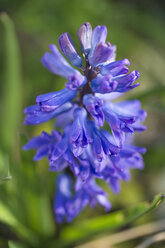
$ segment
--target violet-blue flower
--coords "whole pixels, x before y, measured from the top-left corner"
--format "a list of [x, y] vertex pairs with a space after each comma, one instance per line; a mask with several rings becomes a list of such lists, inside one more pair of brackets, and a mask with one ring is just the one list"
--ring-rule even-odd
[[121, 147], [124, 142], [124, 137], [125, 137], [124, 133], [133, 133], [135, 129], [136, 130], [132, 124], [135, 124], [141, 120], [142, 121], [144, 120], [146, 116], [146, 112], [143, 110], [141, 108], [140, 102], [136, 100], [131, 100], [133, 101], [128, 101], [117, 103], [105, 103], [103, 107], [103, 113], [104, 111], [105, 118], [111, 129], [117, 144]]
[[74, 120], [72, 125], [70, 134], [70, 138], [73, 148], [73, 152], [76, 157], [80, 155], [82, 152], [84, 147], [85, 147], [90, 143], [92, 143], [92, 138], [88, 127], [87, 118], [87, 111], [83, 108], [76, 108], [74, 112]]
[[59, 39], [59, 44], [60, 48], [63, 53], [71, 62], [74, 66], [81, 67], [82, 65], [82, 59], [79, 55], [70, 36], [68, 33], [65, 33], [61, 35]]
[[[33, 149], [38, 150], [33, 160], [38, 160], [47, 156], [50, 170], [59, 173], [56, 183], [56, 194], [54, 200], [54, 211], [58, 222], [66, 221], [70, 222], [88, 205], [94, 208], [96, 204], [102, 205], [108, 212], [111, 207], [107, 193], [97, 185], [97, 180], [104, 180], [110, 187], [115, 194], [119, 193], [121, 180], [129, 181], [130, 177], [130, 169], [142, 169], [144, 165], [142, 155], [146, 150], [142, 147], [137, 147], [132, 143], [129, 142], [129, 136], [134, 137], [135, 132], [139, 132], [144, 131], [146, 127], [142, 123], [145, 119], [146, 113], [141, 107], [140, 101], [135, 100], [116, 102], [112, 101], [114, 94], [120, 95], [139, 86], [136, 82], [140, 75], [138, 71], [129, 72], [130, 61], [126, 58], [115, 62], [116, 52], [116, 46], [106, 41], [107, 35], [107, 28], [104, 26], [96, 26], [92, 32], [92, 27], [90, 23], [85, 23], [80, 26], [77, 33], [80, 42], [82, 55], [78, 53], [71, 36], [67, 33], [63, 33], [59, 39], [59, 46], [61, 53], [55, 45], [49, 45], [50, 52], [46, 52], [42, 58], [42, 64], [52, 73], [65, 78], [65, 88], [55, 92], [51, 92], [41, 95], [36, 98], [36, 104], [25, 108], [25, 124], [30, 125], [36, 125], [50, 120], [56, 118], [55, 125], [51, 134], [44, 132], [39, 136], [32, 138], [23, 148], [24, 150]], [[109, 126], [110, 130], [106, 130], [104, 126], [106, 121]], [[73, 66], [63, 57], [65, 56], [70, 61]], [[61, 131], [55, 131], [56, 128]]]
[[35, 125], [40, 124], [49, 120], [55, 117], [60, 115], [65, 112], [69, 111], [72, 107], [73, 104], [70, 102], [68, 102], [62, 105], [63, 106], [56, 108], [58, 109], [48, 111], [43, 110], [43, 108], [39, 105], [34, 105], [27, 107], [24, 111], [25, 115], [26, 113], [26, 117], [24, 123], [24, 124], [29, 125]]
[[55, 110], [61, 106], [65, 103], [70, 101], [71, 100], [75, 97], [77, 92], [75, 91], [70, 90], [66, 88], [65, 89], [55, 92], [44, 94], [37, 97], [36, 100], [37, 103], [44, 112], [48, 112], [54, 110]]
[[62, 174], [58, 177], [56, 187], [56, 194], [54, 200], [54, 211], [56, 215], [56, 218], [59, 223], [63, 221], [63, 219], [70, 219], [70, 215], [71, 215], [69, 211], [69, 206], [72, 205], [71, 199], [72, 195], [71, 191], [72, 189], [72, 179], [70, 176], [63, 174]]
[[51, 135], [45, 132], [41, 132], [43, 133], [39, 136], [34, 137], [30, 140], [29, 140], [27, 144], [23, 146], [23, 149], [26, 150], [33, 149], [37, 149], [37, 152], [33, 159], [35, 160], [39, 160], [46, 156], [49, 156], [52, 152], [52, 151], [57, 145], [61, 139], [61, 135], [60, 133], [56, 131], [52, 131]]
[[103, 100], [97, 97], [92, 95], [93, 94], [86, 94], [88, 95], [84, 95], [83, 99], [83, 103], [88, 111], [94, 119], [95, 120], [97, 125], [99, 126], [103, 126], [104, 122], [104, 115], [102, 109], [103, 104]]
[[56, 216], [58, 222], [62, 222], [64, 219], [68, 222], [71, 222], [88, 204], [92, 207], [95, 207], [97, 203], [104, 207], [106, 211], [109, 211], [111, 207], [111, 203], [109, 202], [107, 198], [107, 194], [103, 189], [99, 187], [95, 181], [94, 177], [89, 178], [86, 182], [87, 183], [83, 183], [78, 178], [76, 182], [74, 194], [72, 194], [73, 181], [72, 180], [69, 175], [65, 174], [61, 174], [58, 178], [57, 180], [56, 187], [56, 193], [54, 201], [54, 209]]
[[77, 32], [81, 45], [81, 49], [82, 51], [85, 55], [89, 54], [92, 44], [91, 45], [92, 31], [92, 27], [90, 23], [85, 23], [83, 24], [82, 24], [78, 30], [78, 32]]

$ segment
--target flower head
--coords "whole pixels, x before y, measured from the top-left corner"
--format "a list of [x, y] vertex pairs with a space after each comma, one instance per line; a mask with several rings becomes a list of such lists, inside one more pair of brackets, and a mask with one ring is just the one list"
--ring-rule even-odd
[[[56, 127], [60, 128], [60, 132], [53, 130], [51, 134], [44, 132], [39, 136], [34, 137], [24, 146], [24, 150], [31, 149], [38, 150], [33, 160], [39, 160], [46, 156], [48, 159], [50, 171], [60, 171], [65, 170], [65, 173], [61, 173], [58, 178], [56, 184], [56, 193], [54, 201], [54, 209], [56, 216], [58, 222], [67, 221], [72, 221], [84, 208], [88, 203], [92, 208], [98, 203], [104, 207], [108, 212], [112, 205], [107, 201], [108, 194], [98, 186], [96, 182], [96, 178], [103, 180], [108, 184], [114, 193], [120, 192], [120, 180], [130, 180], [130, 169], [142, 169], [144, 165], [141, 153], [145, 153], [145, 148], [137, 147], [128, 141], [131, 134], [132, 138], [135, 132], [145, 131], [145, 127], [140, 123], [144, 121], [146, 113], [143, 109], [142, 111], [140, 102], [136, 100], [117, 102], [113, 103], [112, 98], [116, 95], [122, 94], [140, 85], [136, 81], [139, 77], [139, 72], [135, 71], [129, 72], [128, 66], [131, 64], [128, 59], [115, 61], [116, 53], [116, 46], [106, 41], [107, 35], [107, 28], [104, 26], [96, 26], [92, 32], [92, 26], [88, 23], [83, 23], [78, 30], [78, 37], [80, 41], [83, 57], [78, 53], [71, 37], [68, 33], [62, 34], [59, 39], [59, 46], [63, 56], [55, 45], [50, 45], [50, 52], [46, 52], [42, 58], [42, 64], [52, 73], [66, 78], [65, 88], [56, 92], [52, 92], [41, 95], [36, 98], [36, 104], [25, 109], [25, 124], [30, 125], [36, 125], [47, 121], [56, 117]], [[76, 184], [74, 186], [72, 176], [67, 174], [69, 169], [76, 178]], [[109, 126], [109, 131], [103, 128], [106, 121]], [[63, 55], [69, 60], [74, 67], [69, 64]], [[104, 100], [108, 95], [108, 101]]]

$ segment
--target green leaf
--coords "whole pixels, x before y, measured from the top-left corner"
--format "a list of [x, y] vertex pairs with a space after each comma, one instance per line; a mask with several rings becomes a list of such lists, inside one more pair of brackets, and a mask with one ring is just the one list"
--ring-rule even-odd
[[0, 20], [4, 27], [4, 42], [5, 46], [4, 53], [4, 65], [5, 69], [4, 73], [3, 96], [3, 112], [1, 116], [1, 143], [5, 149], [11, 149], [15, 143], [16, 135], [18, 128], [18, 124], [20, 123], [21, 109], [21, 71], [20, 54], [18, 42], [13, 22], [5, 12], [0, 15]]
[[165, 195], [161, 193], [157, 195], [156, 195], [152, 202], [151, 203], [145, 202], [139, 204], [135, 207], [127, 210], [121, 211], [117, 211], [113, 213], [107, 214], [103, 216], [94, 218], [94, 219], [83, 221], [82, 220], [80, 224], [77, 224], [69, 225], [63, 229], [61, 233], [60, 238], [62, 242], [62, 246], [70, 243], [73, 244], [76, 242], [81, 242], [90, 238], [94, 235], [99, 234], [118, 229], [128, 224], [147, 213], [159, 206], [163, 201], [165, 197]]
[[28, 247], [23, 244], [17, 242], [11, 241], [9, 241], [8, 244], [9, 248], [26, 248]]
[[9, 173], [9, 165], [8, 156], [1, 152], [3, 151], [0, 151], [0, 152], [0, 184], [4, 182], [5, 181], [10, 180], [12, 178]]
[[0, 221], [8, 225], [12, 228], [22, 237], [29, 243], [34, 244], [38, 244], [38, 237], [29, 229], [20, 223], [15, 217], [8, 207], [2, 202], [0, 202]]

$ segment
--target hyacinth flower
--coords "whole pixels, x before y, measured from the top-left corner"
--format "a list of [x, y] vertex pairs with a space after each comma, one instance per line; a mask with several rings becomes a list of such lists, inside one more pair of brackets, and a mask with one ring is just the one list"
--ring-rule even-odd
[[77, 180], [74, 194], [72, 194], [72, 191], [73, 181], [69, 175], [62, 173], [58, 178], [56, 185], [57, 189], [56, 188], [56, 193], [54, 201], [54, 210], [56, 214], [58, 223], [59, 222], [61, 222], [65, 219], [69, 222], [73, 220], [88, 204], [92, 207], [95, 207], [97, 203], [104, 207], [106, 211], [110, 210], [111, 206], [110, 202], [107, 199], [107, 193], [101, 188], [96, 184], [94, 177], [89, 178], [83, 185], [79, 178]]
[[[67, 221], [70, 222], [88, 205], [95, 207], [97, 203], [104, 207], [106, 211], [110, 210], [111, 206], [106, 192], [98, 186], [97, 180], [104, 180], [115, 194], [119, 193], [121, 180], [127, 181], [130, 180], [130, 169], [142, 169], [144, 165], [142, 155], [147, 151], [142, 147], [136, 147], [132, 142], [135, 132], [139, 132], [144, 131], [146, 127], [142, 123], [145, 119], [146, 115], [145, 111], [141, 109], [141, 103], [137, 100], [113, 102], [113, 98], [139, 86], [136, 82], [139, 77], [139, 72], [135, 71], [129, 72], [128, 66], [131, 64], [128, 59], [116, 61], [116, 46], [106, 41], [107, 35], [107, 28], [104, 26], [96, 26], [93, 31], [90, 23], [85, 23], [80, 26], [77, 33], [81, 45], [82, 57], [78, 52], [70, 35], [67, 33], [62, 34], [59, 39], [59, 46], [61, 53], [55, 45], [49, 45], [50, 52], [46, 52], [41, 60], [42, 64], [52, 73], [61, 76], [65, 78], [65, 88], [55, 92], [50, 92], [36, 97], [36, 105], [29, 106], [25, 110], [25, 125], [37, 125], [55, 118], [56, 120], [51, 134], [44, 132], [40, 135], [32, 138], [23, 148], [24, 150], [33, 149], [38, 150], [33, 160], [39, 160], [47, 156], [50, 170], [59, 174], [56, 184], [56, 192], [54, 200], [54, 210], [57, 222]], [[103, 128], [106, 122], [110, 129]], [[65, 58], [66, 57], [74, 67], [72, 67]]]

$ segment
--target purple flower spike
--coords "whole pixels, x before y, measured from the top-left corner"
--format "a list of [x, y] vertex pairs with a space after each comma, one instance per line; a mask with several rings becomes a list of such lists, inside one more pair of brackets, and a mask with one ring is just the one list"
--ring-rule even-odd
[[[57, 222], [65, 221], [70, 222], [88, 205], [94, 207], [99, 203], [107, 212], [111, 208], [111, 204], [107, 199], [107, 195], [96, 183], [96, 178], [105, 181], [110, 187], [115, 194], [119, 193], [121, 180], [127, 181], [131, 178], [130, 169], [142, 169], [144, 165], [142, 155], [146, 152], [146, 148], [133, 146], [133, 141], [134, 133], [143, 131], [147, 128], [141, 124], [144, 120], [147, 114], [141, 107], [140, 101], [136, 100], [118, 102], [113, 103], [113, 100], [139, 85], [136, 81], [139, 77], [139, 72], [135, 71], [129, 72], [128, 66], [131, 64], [128, 59], [115, 61], [116, 53], [116, 46], [106, 41], [107, 33], [107, 28], [104, 26], [97, 26], [92, 32], [92, 26], [88, 22], [81, 25], [77, 32], [81, 47], [84, 59], [84, 63], [82, 65], [82, 58], [78, 53], [70, 36], [68, 33], [62, 34], [59, 39], [59, 46], [62, 52], [77, 69], [71, 66], [59, 51], [55, 45], [50, 45], [51, 52], [45, 53], [42, 59], [43, 65], [50, 71], [55, 74], [62, 76], [66, 79], [65, 88], [56, 92], [52, 92], [38, 96], [36, 100], [36, 105], [30, 106], [25, 109], [25, 124], [36, 125], [47, 121], [56, 117], [53, 128], [60, 129], [60, 132], [54, 131], [50, 134], [44, 132], [39, 136], [32, 138], [23, 148], [24, 150], [33, 149], [38, 150], [33, 160], [39, 160], [46, 156], [49, 163], [49, 170], [55, 172], [60, 172], [66, 169], [66, 174], [60, 174], [57, 180], [56, 193], [54, 204], [54, 209]], [[106, 120], [111, 130], [109, 131], [102, 128]]]
[[92, 139], [90, 133], [87, 123], [87, 113], [85, 109], [83, 108], [76, 108], [74, 112], [74, 119], [73, 124], [71, 129], [71, 133], [70, 137], [73, 148], [73, 152], [76, 157], [80, 155], [83, 151], [83, 148], [87, 146], [90, 143], [92, 143]]
[[98, 75], [98, 77], [97, 78], [92, 80], [91, 84], [92, 90], [96, 93], [100, 93], [102, 94], [109, 93], [113, 92], [117, 88], [118, 82], [114, 80], [113, 80], [111, 75], [104, 76]]
[[82, 59], [79, 55], [70, 36], [68, 33], [65, 33], [61, 35], [59, 39], [59, 45], [62, 52], [67, 58], [71, 61], [72, 65], [79, 67], [83, 66], [82, 65]]
[[87, 94], [89, 95], [85, 95], [83, 99], [83, 103], [88, 111], [92, 116], [95, 120], [97, 125], [99, 126], [103, 126], [104, 122], [104, 115], [102, 109], [103, 104], [103, 100], [99, 99], [99, 98], [92, 95], [93, 94]]
[[89, 54], [91, 47], [91, 43], [92, 31], [92, 27], [90, 23], [86, 23], [82, 24], [78, 30], [78, 36], [81, 44], [81, 48], [82, 52], [86, 55]]

